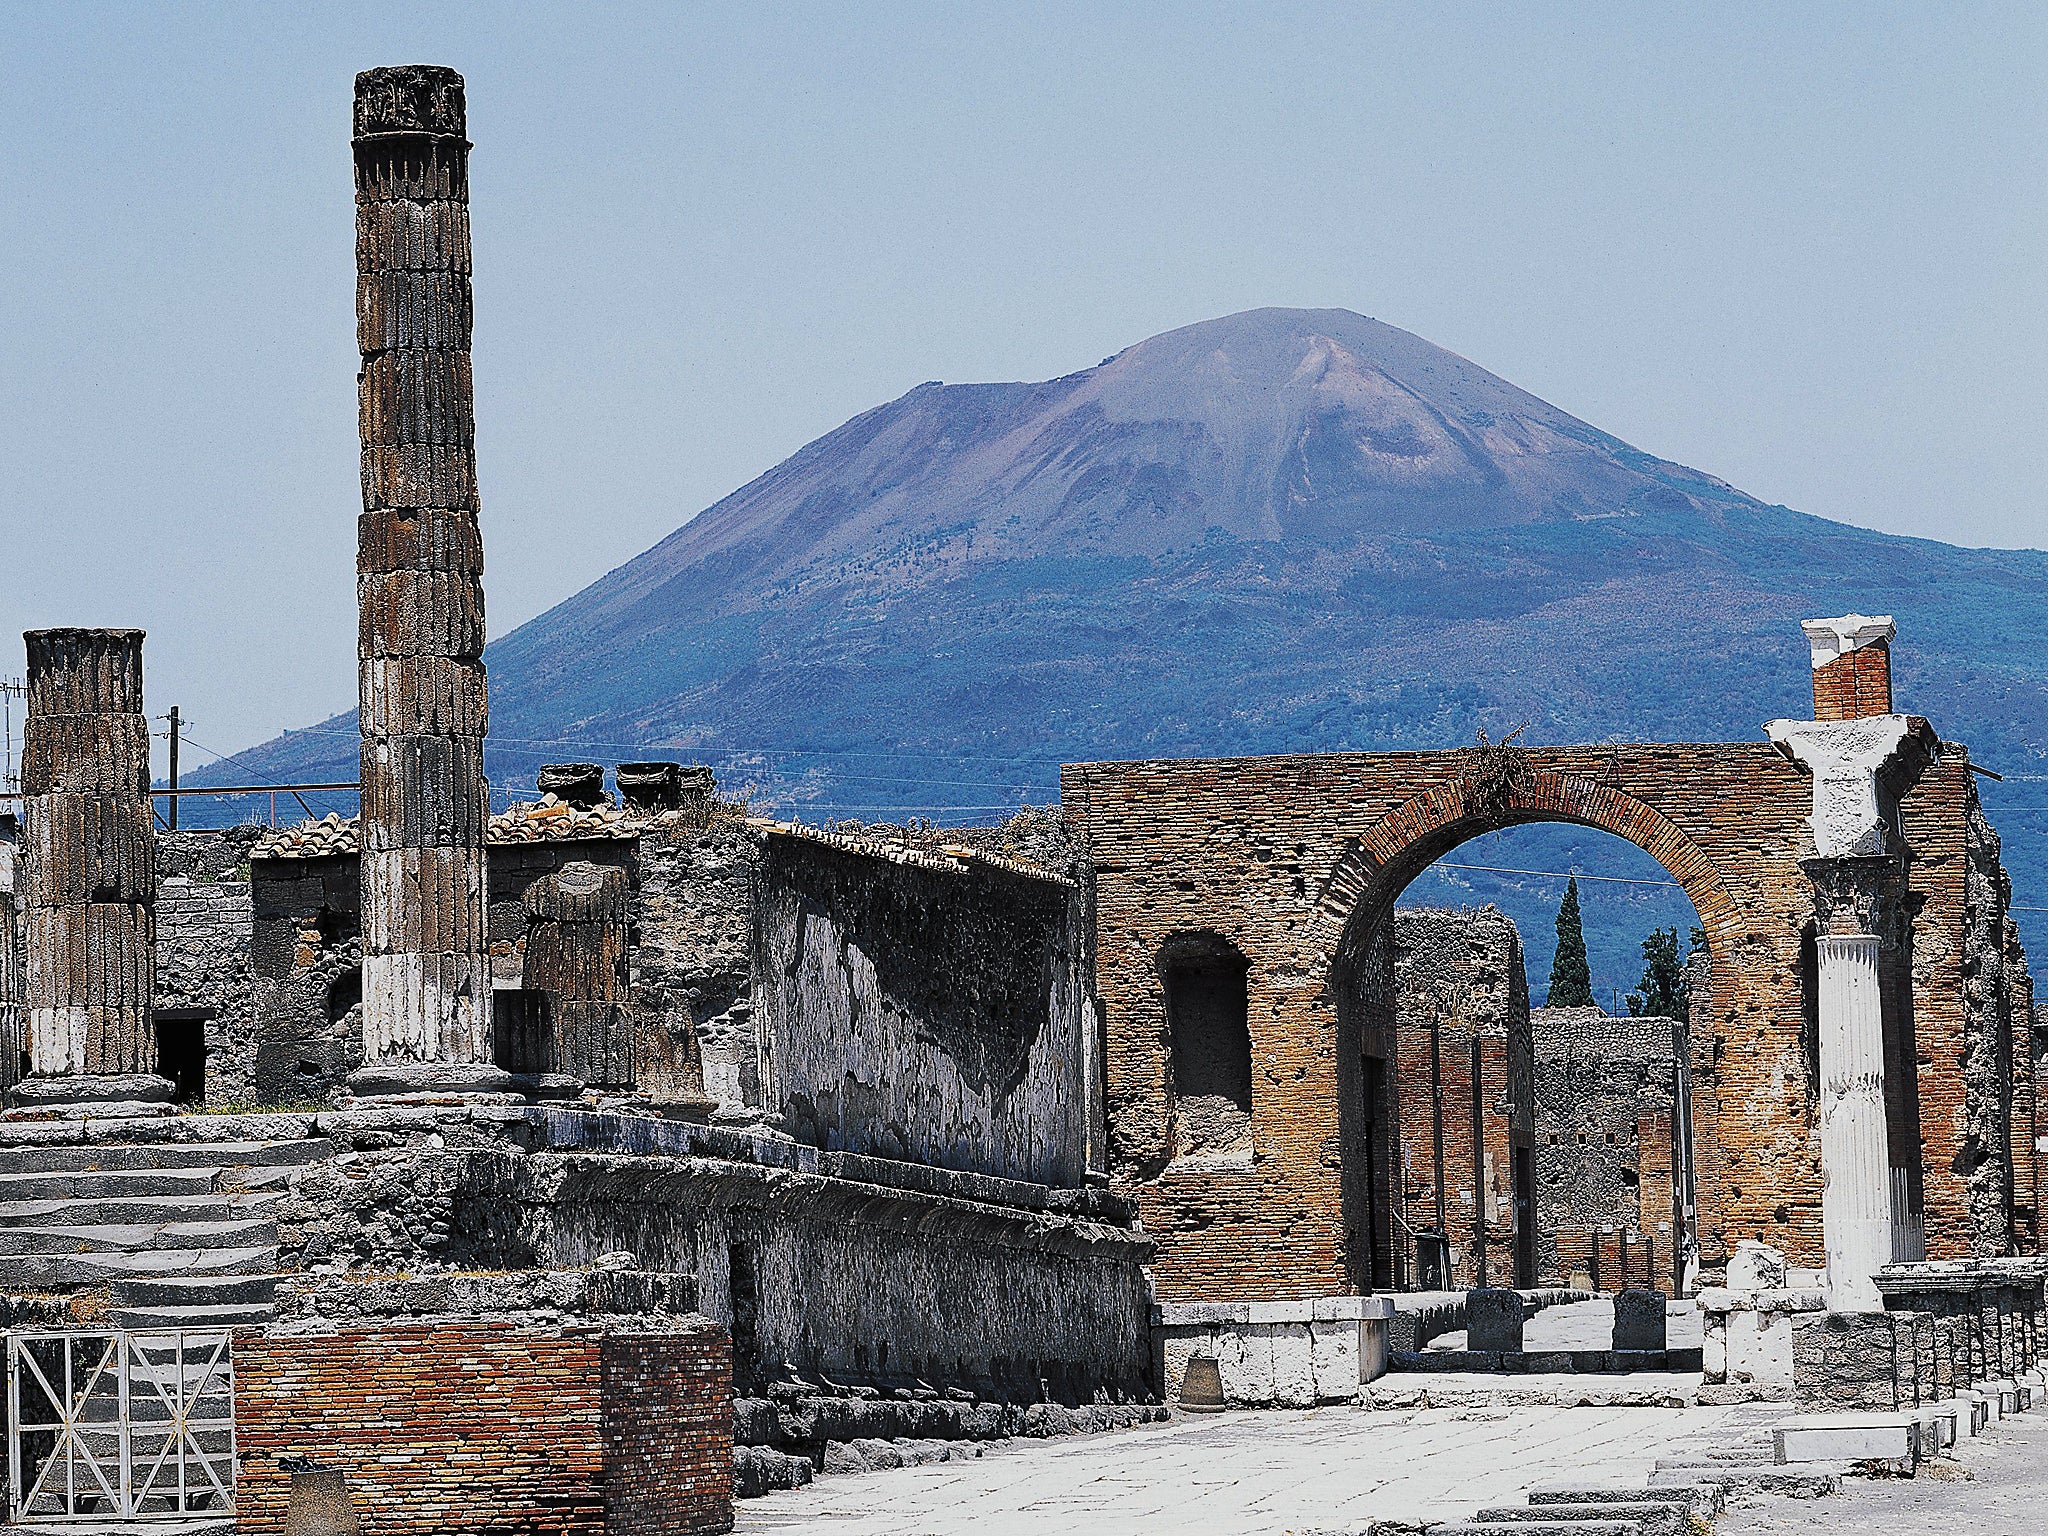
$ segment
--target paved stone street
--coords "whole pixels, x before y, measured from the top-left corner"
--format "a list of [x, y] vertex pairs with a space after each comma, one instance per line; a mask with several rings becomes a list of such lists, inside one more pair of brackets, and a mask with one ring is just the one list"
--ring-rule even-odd
[[2048, 1413], [2034, 1412], [2001, 1422], [1984, 1435], [1963, 1445], [1954, 1459], [1925, 1466], [1914, 1480], [1847, 1480], [1839, 1494], [1811, 1503], [1771, 1497], [1731, 1506], [1717, 1523], [1717, 1536], [2038, 1536], [2048, 1528]]
[[1729, 1413], [1724, 1409], [1430, 1409], [1404, 1414], [1333, 1408], [1311, 1411], [1240, 1412], [1070, 1440], [1018, 1444], [973, 1461], [820, 1480], [810, 1488], [749, 1501], [737, 1507], [739, 1535], [802, 1532], [855, 1536], [984, 1536], [1072, 1531], [1098, 1536], [1256, 1536], [1363, 1529], [1376, 1520], [1457, 1519], [1484, 1505], [1517, 1501], [1531, 1486], [1583, 1476], [1642, 1485], [1656, 1459], [1679, 1437], [1713, 1427]]

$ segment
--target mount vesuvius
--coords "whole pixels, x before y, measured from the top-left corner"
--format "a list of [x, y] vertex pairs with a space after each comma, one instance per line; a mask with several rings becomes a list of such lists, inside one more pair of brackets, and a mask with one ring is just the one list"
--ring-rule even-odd
[[[1413, 334], [1344, 310], [1264, 309], [1194, 325], [1140, 342], [1093, 368], [1044, 383], [925, 385], [852, 420], [684, 523], [674, 535], [490, 646], [493, 777], [525, 780], [541, 760], [697, 756], [813, 815], [988, 817], [1001, 805], [1050, 799], [1061, 759], [1460, 745], [1526, 721], [1529, 741], [1757, 739], [1763, 718], [1810, 713], [1799, 617], [1856, 610], [1895, 614], [1897, 699], [1995, 768], [2031, 772], [2048, 742], [2048, 556], [1893, 537], [1763, 504], [1710, 476], [1645, 454]], [[354, 777], [354, 725], [347, 715], [243, 754], [233, 772], [299, 778]], [[2017, 883], [2042, 893], [2023, 785], [1991, 799]]]

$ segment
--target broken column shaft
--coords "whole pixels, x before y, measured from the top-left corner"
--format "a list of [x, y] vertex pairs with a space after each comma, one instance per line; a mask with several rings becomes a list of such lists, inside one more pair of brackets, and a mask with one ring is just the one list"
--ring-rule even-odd
[[471, 292], [464, 88], [456, 72], [428, 65], [369, 70], [357, 77], [354, 114], [363, 507], [358, 530], [364, 1068], [356, 1087], [365, 1092], [489, 1090], [508, 1082], [490, 1063], [490, 998], [485, 917], [485, 834], [489, 809], [483, 757], [487, 721], [481, 543], [475, 470], [470, 351]]
[[142, 631], [50, 628], [26, 633], [28, 705], [21, 770], [26, 820], [20, 916], [26, 942], [25, 1024], [31, 1076], [13, 1091], [19, 1103], [168, 1099], [171, 1085], [154, 1076], [156, 1053], [151, 1011], [154, 971], [155, 844], [149, 797], [149, 737], [142, 696]]
[[531, 884], [523, 898], [528, 922], [523, 969], [524, 989], [544, 994], [550, 1069], [593, 1086], [630, 1089], [634, 1082], [633, 1032], [629, 1007], [628, 930], [631, 886], [623, 869], [579, 861]]

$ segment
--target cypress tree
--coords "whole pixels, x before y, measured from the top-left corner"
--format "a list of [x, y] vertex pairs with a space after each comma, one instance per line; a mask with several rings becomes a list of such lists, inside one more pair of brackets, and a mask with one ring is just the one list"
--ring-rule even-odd
[[1656, 930], [1643, 942], [1645, 969], [1636, 991], [1629, 996], [1627, 1003], [1631, 1016], [1683, 1019], [1687, 1016], [1688, 987], [1683, 965], [1678, 956], [1676, 927]]
[[1583, 934], [1578, 890], [1574, 876], [1569, 881], [1556, 921], [1556, 945], [1546, 1007], [1576, 1007], [1593, 1005], [1594, 1000], [1590, 984], [1590, 968]]

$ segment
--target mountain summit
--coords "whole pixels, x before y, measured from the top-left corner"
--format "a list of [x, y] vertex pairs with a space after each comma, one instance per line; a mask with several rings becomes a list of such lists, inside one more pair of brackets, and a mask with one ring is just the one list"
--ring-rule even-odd
[[[490, 647], [493, 774], [512, 783], [546, 760], [690, 754], [810, 815], [982, 814], [1056, 793], [1056, 763], [1085, 758], [1456, 745], [1527, 722], [1527, 740], [1757, 739], [1762, 719], [1809, 711], [1801, 616], [1853, 610], [1896, 614], [1898, 699], [1997, 766], [2024, 768], [2048, 741], [2048, 672], [2035, 641], [2048, 617], [2048, 558], [2032, 551], [1975, 551], [1879, 534], [1764, 505], [1709, 476], [1647, 455], [1413, 334], [1343, 310], [1264, 309], [1190, 326], [1138, 343], [1093, 368], [1045, 383], [924, 385], [847, 423], [693, 518], [661, 543]], [[352, 723], [341, 718], [245, 754], [242, 764], [279, 776], [350, 776]]]

